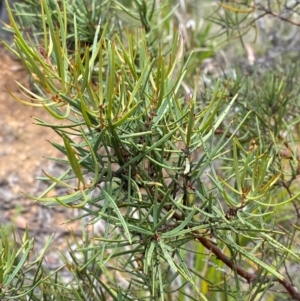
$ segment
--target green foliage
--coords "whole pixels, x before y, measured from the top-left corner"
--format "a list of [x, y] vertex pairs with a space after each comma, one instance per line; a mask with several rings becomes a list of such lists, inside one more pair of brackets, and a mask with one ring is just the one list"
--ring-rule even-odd
[[34, 239], [29, 239], [27, 228], [20, 242], [21, 246], [20, 247], [14, 234], [9, 234], [7, 229], [1, 226], [0, 233], [0, 280], [1, 284], [0, 293], [1, 300], [6, 300], [18, 298], [18, 300], [28, 300], [26, 296], [30, 296], [32, 300], [40, 300], [44, 286], [47, 280], [46, 276], [47, 272], [43, 267], [42, 264], [44, 260], [44, 256], [52, 240], [52, 236], [47, 240], [44, 248], [39, 255], [34, 258], [31, 254], [34, 243]]
[[[170, 39], [162, 40], [174, 24], [171, 4], [167, 1], [159, 10], [152, 1], [135, 1], [129, 4], [116, 1], [102, 1], [100, 5], [92, 1], [75, 1], [71, 4], [67, 1], [42, 1], [40, 7], [29, 0], [20, 5], [16, 19], [10, 14], [15, 36], [14, 46], [9, 48], [18, 56], [31, 74], [37, 93], [19, 86], [31, 101], [18, 100], [29, 105], [44, 107], [54, 119], [52, 124], [35, 117], [36, 124], [51, 128], [63, 139], [61, 144], [51, 143], [65, 158], [49, 158], [66, 166], [65, 172], [56, 177], [46, 173], [40, 180], [53, 182], [40, 196], [30, 196], [33, 200], [50, 205], [82, 210], [77, 218], [90, 225], [103, 225], [99, 234], [83, 230], [83, 241], [76, 240], [76, 250], [70, 249], [70, 258], [62, 255], [65, 265], [73, 277], [66, 287], [59, 274], [32, 278], [33, 282], [50, 288], [43, 290], [43, 299], [62, 300], [223, 300], [274, 300], [278, 296], [270, 288], [280, 283], [293, 298], [299, 299], [296, 291], [289, 286], [288, 271], [300, 259], [295, 247], [298, 237], [299, 224], [286, 228], [284, 219], [277, 216], [283, 206], [288, 206], [289, 217], [296, 220], [298, 192], [293, 186], [299, 172], [295, 130], [299, 122], [299, 90], [294, 84], [299, 77], [296, 69], [264, 74], [225, 76], [210, 81], [209, 85], [202, 84], [200, 75], [188, 73], [198, 69], [193, 66], [214, 53], [213, 42], [198, 58], [185, 46], [178, 34], [173, 32]], [[18, 24], [25, 26], [30, 6], [34, 8], [33, 24], [42, 38], [36, 46], [30, 38], [26, 41]], [[200, 46], [209, 40], [211, 22], [201, 34], [196, 34], [190, 47]], [[230, 25], [230, 13], [237, 14], [241, 11], [220, 3], [225, 12], [225, 24]], [[66, 195], [48, 198], [48, 193], [57, 187], [65, 187]], [[14, 272], [10, 272], [10, 282], [20, 270], [21, 263]], [[188, 88], [192, 93], [185, 95], [186, 82], [194, 84]], [[124, 30], [124, 19], [131, 25]], [[244, 21], [243, 17], [235, 19], [236, 23]], [[8, 256], [2, 262], [12, 262]], [[6, 287], [9, 280], [1, 281]]]

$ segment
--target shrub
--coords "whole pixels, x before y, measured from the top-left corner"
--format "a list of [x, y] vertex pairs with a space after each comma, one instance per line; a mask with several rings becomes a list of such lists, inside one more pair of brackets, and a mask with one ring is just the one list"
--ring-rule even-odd
[[[70, 258], [62, 257], [73, 278], [66, 287], [58, 274], [34, 278], [34, 283], [42, 283], [34, 298], [73, 300], [215, 300], [274, 300], [282, 294], [271, 290], [280, 284], [293, 299], [300, 300], [299, 293], [289, 277], [293, 269], [293, 262], [299, 262], [299, 255], [295, 250], [299, 227], [296, 223], [291, 226], [286, 225], [288, 219], [299, 218], [297, 200], [300, 193], [292, 186], [299, 173], [294, 127], [298, 124], [298, 88], [293, 84], [298, 71], [286, 69], [286, 74], [274, 72], [264, 74], [225, 76], [204, 85], [194, 64], [198, 60], [192, 55], [186, 55], [182, 39], [175, 33], [168, 37], [172, 27], [170, 4], [167, 0], [159, 10], [153, 1], [134, 1], [130, 5], [121, 1], [104, 1], [97, 5], [95, 1], [75, 1], [72, 5], [66, 1], [42, 1], [40, 9], [35, 2], [26, 0], [16, 17], [22, 25], [28, 18], [29, 8], [34, 7], [36, 16], [33, 23], [41, 39], [37, 47], [30, 36], [25, 40], [12, 14], [10, 18], [15, 35], [15, 46], [9, 48], [17, 55], [32, 76], [37, 93], [20, 86], [31, 101], [18, 100], [29, 105], [43, 106], [54, 118], [52, 124], [35, 117], [36, 124], [52, 128], [62, 139], [62, 144], [51, 143], [65, 157], [50, 159], [66, 165], [66, 170], [58, 178], [46, 173], [40, 180], [53, 182], [40, 197], [30, 196], [33, 200], [52, 206], [64, 206], [70, 210], [81, 209], [77, 218], [90, 225], [101, 225], [99, 233], [84, 230], [82, 242], [76, 241], [77, 250], [70, 250]], [[219, 4], [228, 18], [239, 13], [241, 9], [225, 4]], [[66, 194], [62, 196], [46, 197], [57, 186], [65, 187]], [[212, 43], [205, 54], [212, 55], [214, 51]], [[209, 40], [210, 25], [202, 38]], [[124, 30], [122, 18], [128, 20], [129, 26]], [[285, 208], [286, 216], [282, 217], [281, 208]], [[197, 73], [189, 74], [194, 69]]]

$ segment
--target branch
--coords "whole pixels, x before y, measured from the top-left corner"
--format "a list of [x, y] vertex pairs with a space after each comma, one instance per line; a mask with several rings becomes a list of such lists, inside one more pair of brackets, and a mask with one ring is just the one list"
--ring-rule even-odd
[[285, 17], [284, 18], [284, 13], [287, 12], [292, 12], [299, 15], [299, 12], [296, 12], [295, 9], [300, 3], [295, 3], [293, 7], [291, 6], [285, 6], [283, 11], [279, 13], [275, 13], [271, 8], [270, 5], [268, 8], [263, 5], [259, 3], [255, 5], [251, 5], [243, 3], [236, 1], [229, 1], [229, 3], [232, 3], [241, 6], [243, 6], [249, 10], [243, 10], [228, 6], [228, 5], [221, 4], [220, 6], [227, 10], [234, 11], [238, 13], [245, 13], [249, 14], [254, 12], [255, 11], [259, 11], [263, 12], [263, 14], [254, 19], [250, 24], [251, 24], [255, 21], [267, 15], [270, 15], [285, 22], [289, 23], [296, 26], [300, 27], [300, 23], [298, 23]]
[[[199, 231], [192, 231], [196, 238], [203, 246], [214, 254], [220, 260], [227, 266], [232, 270], [235, 270], [240, 277], [244, 278], [250, 285], [255, 279], [256, 281], [257, 275], [254, 273], [250, 273], [238, 265], [233, 264], [232, 260], [223, 253], [220, 248], [213, 244], [209, 240], [202, 236]], [[282, 280], [278, 279], [274, 280], [271, 280], [271, 278], [267, 277], [266, 282], [272, 281], [274, 282], [279, 282], [283, 286], [284, 286], [287, 291], [294, 300], [300, 300], [300, 294], [297, 288], [291, 283], [284, 279]], [[176, 213], [172, 216], [178, 221], [182, 221], [183, 219], [179, 213]]]

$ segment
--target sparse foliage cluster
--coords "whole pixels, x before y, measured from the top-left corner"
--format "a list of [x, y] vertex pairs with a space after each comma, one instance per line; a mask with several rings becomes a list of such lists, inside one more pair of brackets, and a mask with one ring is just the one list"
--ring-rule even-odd
[[[25, 96], [17, 100], [28, 105], [41, 106], [53, 117], [53, 124], [34, 117], [37, 125], [52, 128], [61, 138], [61, 144], [50, 143], [64, 156], [50, 159], [67, 167], [59, 177], [47, 173], [38, 180], [52, 182], [40, 196], [27, 196], [49, 206], [63, 206], [80, 212], [77, 218], [83, 222], [82, 241], [76, 240], [76, 249], [69, 249], [69, 256], [62, 254], [64, 266], [50, 273], [42, 260], [48, 246], [34, 259], [30, 252], [33, 242], [24, 234], [22, 249], [10, 243], [3, 231], [0, 244], [0, 295], [2, 299], [36, 300], [277, 300], [281, 298], [300, 300], [299, 243], [300, 217], [298, 179], [300, 173], [298, 148], [299, 110], [299, 72], [292, 62], [295, 58], [287, 53], [271, 68], [253, 64], [232, 64], [228, 70], [219, 71], [228, 64], [204, 73], [204, 67], [211, 58], [217, 60], [222, 45], [230, 52], [231, 41], [241, 40], [240, 51], [264, 25], [264, 34], [269, 36], [268, 22], [262, 23], [266, 16], [275, 17], [290, 30], [298, 24], [298, 4], [263, 1], [258, 5], [252, 1], [236, 2], [187, 1], [185, 5], [176, 1], [102, 1], [84, 0], [40, 1], [25, 0], [10, 11], [10, 28], [14, 33], [14, 45], [5, 45], [26, 65], [34, 84], [34, 91], [19, 85]], [[57, 187], [64, 187], [65, 195], [47, 196]], [[62, 275], [63, 269], [72, 276], [67, 281]]]

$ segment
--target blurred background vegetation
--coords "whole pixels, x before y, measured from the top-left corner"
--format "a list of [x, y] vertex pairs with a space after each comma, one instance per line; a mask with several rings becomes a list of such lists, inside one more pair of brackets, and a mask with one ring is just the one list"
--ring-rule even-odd
[[[204, 1], [200, 0], [188, 1], [163, 0], [159, 1], [99, 1], [86, 0], [60, 1], [52, 0], [44, 1], [44, 12], [39, 1], [23, 0], [11, 6], [15, 24], [11, 20], [4, 30], [10, 38], [15, 31], [14, 43], [9, 37], [5, 44], [24, 63], [32, 77], [32, 92], [25, 91], [31, 97], [35, 96], [38, 104], [50, 104], [43, 100], [68, 91], [61, 77], [49, 69], [66, 61], [79, 69], [77, 76], [84, 73], [86, 63], [92, 60], [96, 45], [95, 36], [114, 42], [121, 53], [122, 46], [134, 54], [135, 61], [129, 65], [123, 52], [117, 69], [126, 79], [126, 85], [131, 85], [129, 67], [135, 65], [137, 77], [142, 74], [144, 64], [141, 60], [161, 58], [156, 67], [158, 71], [163, 57], [169, 59], [175, 85], [183, 110], [190, 112], [189, 99], [195, 99], [194, 117], [205, 128], [208, 138], [198, 137], [190, 145], [185, 142], [180, 146], [187, 151], [179, 159], [179, 163], [189, 158], [193, 171], [191, 185], [195, 204], [200, 207], [202, 218], [188, 221], [189, 213], [185, 217], [185, 230], [206, 222], [211, 225], [203, 241], [192, 231], [181, 234], [184, 238], [178, 247], [174, 241], [164, 249], [160, 246], [163, 256], [162, 269], [168, 276], [153, 273], [149, 280], [145, 271], [145, 260], [149, 263], [153, 241], [146, 246], [144, 256], [139, 245], [135, 250], [117, 237], [115, 243], [123, 244], [118, 254], [112, 240], [110, 248], [103, 249], [93, 242], [94, 232], [83, 230], [82, 241], [76, 241], [77, 248], [62, 256], [66, 264], [55, 273], [49, 272], [43, 258], [46, 247], [37, 258], [29, 257], [32, 243], [27, 232], [23, 239], [23, 249], [18, 250], [15, 243], [8, 244], [7, 235], [2, 229], [1, 266], [2, 299], [15, 298], [19, 300], [265, 300], [300, 300], [299, 257], [299, 156], [298, 151], [299, 121], [299, 82], [300, 4], [296, 1]], [[95, 66], [91, 73], [91, 84], [97, 85], [101, 68], [110, 69], [109, 51], [103, 48], [103, 64]], [[99, 220], [95, 209], [83, 208], [79, 219], [96, 224]], [[70, 140], [83, 158], [87, 150]], [[72, 277], [67, 282], [59, 272], [68, 269]], [[63, 146], [53, 145], [63, 152], [69, 145], [65, 138]], [[56, 117], [62, 112], [55, 107], [51, 113]], [[174, 232], [177, 222], [164, 231]], [[50, 48], [56, 49], [50, 59], [47, 53]], [[145, 29], [145, 36], [137, 34], [137, 29]], [[168, 220], [168, 213], [164, 214], [159, 222]], [[139, 238], [142, 246], [146, 241], [146, 235]], [[217, 253], [212, 246], [218, 246], [223, 253]], [[89, 204], [105, 211], [103, 205]], [[74, 104], [77, 114], [83, 107]], [[91, 98], [97, 88], [91, 88], [89, 94]], [[60, 128], [57, 124], [54, 130], [61, 136]], [[148, 52], [139, 51], [145, 43]], [[207, 119], [203, 124], [197, 113]], [[156, 76], [164, 79], [164, 74], [158, 72]], [[36, 119], [38, 124], [49, 127], [40, 120]], [[107, 80], [107, 74], [103, 73], [103, 83]], [[99, 231], [108, 240], [113, 238]], [[28, 63], [30, 57], [38, 63]], [[104, 219], [108, 224], [111, 220], [112, 216]], [[90, 133], [97, 130], [89, 125]], [[127, 211], [124, 216], [134, 219]], [[75, 113], [68, 121], [75, 121]], [[54, 80], [59, 81], [62, 87], [58, 87]], [[38, 73], [38, 67], [47, 71]], [[174, 257], [186, 263], [177, 263]], [[55, 48], [61, 43], [63, 50]], [[90, 116], [91, 125], [96, 121]], [[90, 169], [90, 162], [83, 167]], [[75, 172], [75, 179], [82, 175]], [[75, 159], [69, 153], [68, 160]], [[127, 258], [125, 262], [119, 258], [123, 256]], [[206, 165], [206, 159], [213, 162]], [[143, 212], [145, 221], [148, 216]], [[159, 238], [152, 239], [159, 243]], [[273, 274], [266, 267], [271, 267]], [[116, 34], [121, 42], [115, 39]]]

